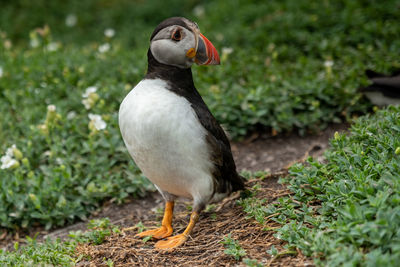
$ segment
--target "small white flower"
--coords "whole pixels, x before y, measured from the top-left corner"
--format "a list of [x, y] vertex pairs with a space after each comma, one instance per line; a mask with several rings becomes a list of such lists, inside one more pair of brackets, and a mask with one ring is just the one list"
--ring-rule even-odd
[[205, 13], [205, 8], [203, 6], [199, 5], [197, 5], [193, 10], [194, 15], [198, 17], [202, 17]]
[[85, 107], [87, 109], [89, 109], [94, 106], [94, 105], [97, 101], [99, 99], [99, 95], [96, 93], [97, 89], [97, 87], [95, 86], [89, 86], [82, 95], [83, 98], [82, 103]]
[[98, 51], [101, 53], [104, 53], [110, 50], [111, 47], [109, 43], [104, 43], [106, 44], [103, 44], [98, 47]]
[[76, 117], [76, 115], [77, 115], [75, 111], [70, 111], [67, 115], [66, 119], [67, 118], [69, 120], [70, 120]]
[[91, 121], [90, 121], [96, 129], [97, 130], [101, 130], [105, 129], [107, 125], [105, 121], [103, 120], [101, 116], [96, 114], [91, 114], [91, 112], [88, 116]]
[[234, 51], [233, 48], [229, 47], [223, 47], [222, 50], [222, 54], [224, 54], [228, 55], [232, 53]]
[[335, 63], [331, 60], [327, 60], [324, 62], [324, 66], [327, 68], [331, 68], [334, 64]]
[[88, 99], [86, 98], [82, 100], [82, 104], [84, 105], [86, 109], [90, 109], [91, 107], [91, 101]]
[[3, 73], [3, 69], [0, 65], [0, 79], [2, 77], [4, 72]]
[[14, 166], [14, 165], [18, 164], [18, 161], [17, 161], [13, 158], [8, 155], [4, 155], [6, 156], [1, 157], [1, 159], [0, 159], [2, 164], [1, 164], [0, 168], [3, 169], [7, 169]]
[[15, 159], [14, 158], [15, 154], [14, 151], [18, 149], [14, 143], [12, 146], [7, 149], [5, 155], [0, 158], [1, 163], [0, 169], [7, 169], [17, 165], [19, 162]]
[[55, 112], [56, 110], [56, 106], [51, 104], [52, 105], [48, 105], [47, 108], [47, 110], [51, 112]]
[[39, 40], [35, 38], [33, 39], [31, 39], [30, 42], [30, 46], [33, 48], [35, 48], [39, 46], [40, 44]]
[[71, 27], [75, 26], [77, 23], [77, 16], [74, 14], [69, 14], [66, 18], [65, 22], [66, 26]]
[[222, 50], [221, 61], [223, 61], [227, 60], [227, 59], [229, 55], [229, 54], [233, 53], [234, 49], [230, 47], [223, 47]]
[[52, 42], [47, 45], [47, 50], [51, 52], [56, 51], [58, 48], [58, 44], [54, 42]]
[[115, 30], [111, 28], [107, 28], [104, 32], [104, 35], [109, 38], [110, 38], [114, 37], [115, 33]]
[[82, 94], [82, 97], [87, 98], [88, 98], [91, 93], [95, 93], [96, 92], [98, 88], [95, 86], [91, 86], [87, 88], [86, 89], [84, 94]]
[[56, 161], [58, 165], [62, 165], [64, 163], [62, 159], [58, 157], [57, 159], [56, 157]]
[[11, 147], [6, 150], [6, 155], [4, 156], [13, 157], [14, 155], [14, 149], [16, 149], [16, 145], [14, 143]]
[[4, 42], [4, 46], [6, 49], [10, 49], [12, 46], [12, 42], [9, 40], [5, 40]]
[[224, 35], [221, 33], [219, 33], [215, 35], [216, 40], [220, 41], [224, 40]]
[[43, 156], [50, 157], [52, 154], [50, 150], [48, 150], [44, 152], [43, 155]]

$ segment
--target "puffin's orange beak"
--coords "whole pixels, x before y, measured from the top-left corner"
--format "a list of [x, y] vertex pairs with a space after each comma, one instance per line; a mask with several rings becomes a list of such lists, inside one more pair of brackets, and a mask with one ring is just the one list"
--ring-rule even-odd
[[195, 62], [199, 65], [219, 65], [220, 63], [220, 59], [218, 53], [216, 49], [213, 45], [205, 36], [200, 33], [199, 32], [198, 44], [195, 58]]

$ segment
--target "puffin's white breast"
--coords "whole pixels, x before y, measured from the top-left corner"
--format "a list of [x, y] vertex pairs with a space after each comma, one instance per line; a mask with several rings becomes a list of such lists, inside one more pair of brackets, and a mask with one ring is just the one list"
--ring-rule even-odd
[[167, 89], [167, 83], [159, 79], [147, 79], [141, 81], [126, 97], [121, 104], [119, 114], [119, 125], [125, 143], [129, 152], [138, 166], [147, 177], [162, 190], [178, 196], [206, 199], [211, 197], [213, 184], [211, 173], [213, 167], [205, 139], [206, 131], [201, 125], [195, 112], [188, 101]]

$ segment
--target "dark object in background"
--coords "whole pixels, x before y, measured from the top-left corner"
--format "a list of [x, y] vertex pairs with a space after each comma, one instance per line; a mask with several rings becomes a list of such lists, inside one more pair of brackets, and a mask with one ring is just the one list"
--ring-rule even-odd
[[373, 104], [379, 106], [396, 105], [400, 104], [400, 68], [390, 75], [386, 75], [370, 70], [366, 70], [366, 74], [370, 81], [373, 83], [367, 87], [359, 88], [359, 91], [365, 95], [371, 102]]

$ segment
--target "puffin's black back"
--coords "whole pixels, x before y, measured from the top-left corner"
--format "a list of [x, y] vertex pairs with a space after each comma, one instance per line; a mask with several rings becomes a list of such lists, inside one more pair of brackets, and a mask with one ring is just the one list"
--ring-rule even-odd
[[[194, 85], [191, 68], [185, 69], [160, 63], [154, 57], [150, 49], [148, 51], [148, 70], [145, 79], [154, 79], [158, 78], [167, 82], [169, 86], [169, 90], [187, 99], [190, 103], [203, 127], [207, 130], [207, 134], [206, 139], [212, 154], [211, 159], [215, 166], [215, 170], [213, 174], [215, 185], [215, 192], [220, 193], [228, 191], [230, 183], [233, 191], [244, 189], [244, 178], [237, 173], [229, 141], [221, 127], [211, 113], [200, 95]], [[156, 28], [151, 36], [151, 40], [163, 28], [173, 25], [179, 25], [187, 28], [185, 23], [179, 16], [162, 21]]]

